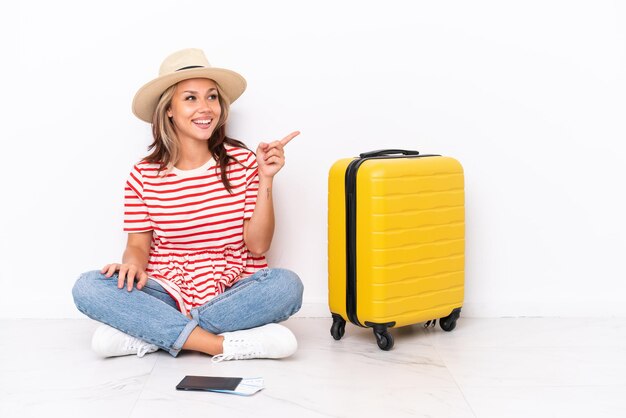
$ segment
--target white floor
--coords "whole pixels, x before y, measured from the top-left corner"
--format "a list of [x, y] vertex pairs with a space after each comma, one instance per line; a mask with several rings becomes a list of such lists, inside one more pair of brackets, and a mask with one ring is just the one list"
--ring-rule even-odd
[[[285, 323], [299, 338], [299, 351], [290, 359], [236, 361], [213, 364], [207, 356], [189, 353], [174, 358], [161, 351], [141, 358], [134, 356], [100, 360], [89, 349], [90, 335], [97, 325], [89, 320], [0, 320], [0, 417], [267, 417], [495, 417], [626, 417], [626, 319], [471, 319], [461, 317], [455, 330], [448, 334], [438, 327], [426, 329], [419, 325], [393, 330], [396, 345], [389, 353], [378, 350], [371, 331], [348, 325], [343, 339], [336, 343], [329, 334], [330, 319], [294, 318]], [[186, 375], [264, 377], [266, 389], [250, 397], [221, 394], [176, 391], [174, 387]]]

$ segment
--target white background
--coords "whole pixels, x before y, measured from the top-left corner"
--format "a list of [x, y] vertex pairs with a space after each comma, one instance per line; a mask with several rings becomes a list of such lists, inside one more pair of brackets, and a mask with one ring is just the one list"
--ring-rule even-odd
[[249, 89], [232, 107], [229, 133], [254, 149], [259, 141], [277, 139], [298, 128], [303, 133], [287, 147], [287, 164], [276, 180], [275, 202], [278, 224], [270, 262], [299, 272], [306, 287], [303, 315], [327, 315], [326, 231], [327, 173], [334, 160], [379, 148], [405, 148], [453, 156], [462, 162], [466, 170], [467, 242], [465, 316], [624, 316], [626, 239], [625, 156], [626, 5], [616, 1], [326, 1], [201, 1], [51, 2], [40, 0], [4, 4], [0, 23], [2, 44], [2, 163], [0, 214], [0, 318], [80, 318], [71, 298], [71, 286], [80, 273], [120, 259], [125, 241], [122, 227], [122, 190], [131, 166], [144, 155], [150, 140], [150, 127], [133, 116], [129, 106], [137, 88], [154, 77], [164, 56], [186, 47], [203, 48], [213, 65], [234, 69], [247, 77]]

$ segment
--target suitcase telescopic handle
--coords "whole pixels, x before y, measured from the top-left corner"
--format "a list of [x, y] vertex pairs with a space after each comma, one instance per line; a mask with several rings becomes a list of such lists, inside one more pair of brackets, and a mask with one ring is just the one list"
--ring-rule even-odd
[[394, 154], [413, 155], [419, 155], [419, 151], [412, 150], [392, 149], [381, 149], [383, 150], [378, 150], [362, 153], [360, 154], [360, 158], [367, 158], [379, 156], [390, 155]]

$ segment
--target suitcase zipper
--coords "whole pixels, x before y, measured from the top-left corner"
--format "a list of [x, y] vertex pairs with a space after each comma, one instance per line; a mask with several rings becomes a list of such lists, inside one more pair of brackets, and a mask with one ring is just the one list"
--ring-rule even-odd
[[356, 159], [350, 163], [346, 171], [345, 179], [346, 213], [346, 277], [346, 311], [349, 319], [352, 323], [360, 326], [364, 326], [359, 321], [356, 314], [356, 216], [356, 174], [360, 165], [367, 159]]

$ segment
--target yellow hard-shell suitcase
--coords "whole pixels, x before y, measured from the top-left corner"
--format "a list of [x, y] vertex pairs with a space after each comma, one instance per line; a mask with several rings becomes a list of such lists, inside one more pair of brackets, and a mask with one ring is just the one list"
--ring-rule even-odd
[[344, 334], [347, 320], [358, 326], [372, 327], [378, 344], [382, 350], [389, 350], [393, 345], [393, 338], [387, 329], [438, 319], [442, 328], [447, 331], [454, 329], [462, 307], [464, 295], [464, 258], [465, 236], [464, 185], [463, 168], [457, 160], [439, 155], [420, 155], [417, 151], [397, 150], [381, 150], [362, 154], [358, 157], [338, 160], [330, 169], [328, 211], [329, 306], [333, 317], [331, 335], [338, 341]]

